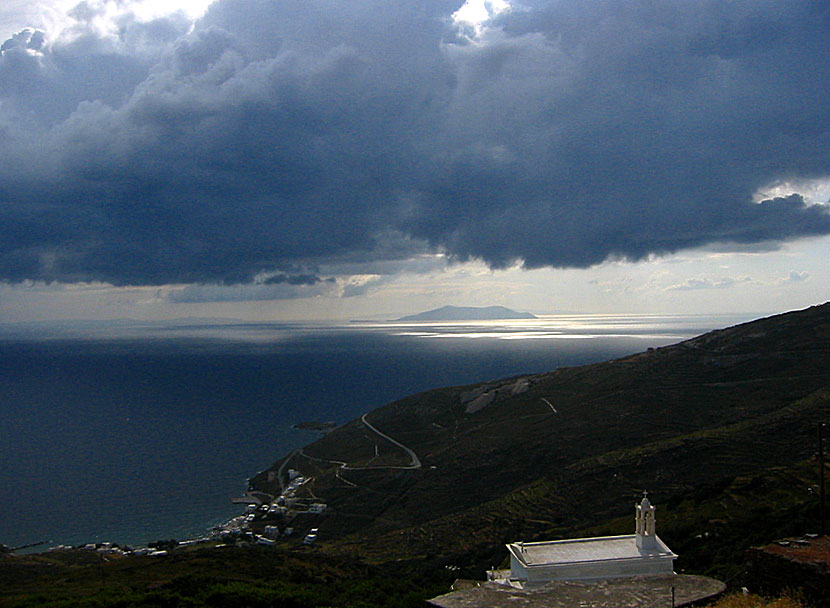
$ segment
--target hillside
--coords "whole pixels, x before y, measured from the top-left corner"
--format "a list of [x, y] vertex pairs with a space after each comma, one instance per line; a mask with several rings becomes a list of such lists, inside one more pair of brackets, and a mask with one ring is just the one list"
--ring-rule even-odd
[[226, 607], [266, 608], [275, 606], [298, 608], [343, 608], [354, 607], [423, 608], [425, 599], [448, 590], [451, 580], [447, 573], [411, 569], [409, 577], [401, 577], [399, 573], [366, 565], [355, 560], [308, 551], [286, 551], [281, 549], [239, 545], [201, 548], [182, 548], [163, 556], [122, 557], [83, 550], [62, 550], [28, 556], [0, 557], [0, 608], [62, 608], [81, 606], [93, 608]]
[[502, 306], [478, 307], [461, 307], [448, 305], [435, 309], [412, 315], [405, 316], [395, 320], [402, 322], [431, 321], [458, 321], [520, 319], [537, 319], [535, 315], [525, 312], [518, 312]]
[[[251, 481], [257, 489], [278, 494], [277, 471], [291, 467], [312, 478], [300, 491], [329, 505], [325, 515], [314, 520], [320, 529], [320, 541], [332, 550], [350, 551], [375, 560], [429, 556], [452, 557], [468, 566], [501, 560], [500, 545], [506, 541], [569, 536], [598, 526], [628, 532], [631, 504], [644, 488], [661, 508], [661, 534], [669, 543], [705, 534], [715, 522], [747, 522], [754, 512], [743, 503], [753, 483], [762, 486], [779, 476], [796, 484], [771, 491], [766, 511], [787, 511], [786, 521], [805, 521], [814, 499], [809, 490], [808, 460], [815, 452], [815, 424], [830, 415], [830, 303], [709, 333], [681, 343], [608, 362], [471, 386], [438, 389], [396, 401], [338, 429], [284, 460]], [[686, 542], [686, 563], [704, 569], [713, 566], [698, 559]]]

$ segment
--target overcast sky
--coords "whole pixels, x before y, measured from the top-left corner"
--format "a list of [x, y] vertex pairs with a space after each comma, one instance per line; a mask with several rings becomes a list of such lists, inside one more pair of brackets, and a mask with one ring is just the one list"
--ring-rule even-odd
[[0, 321], [76, 318], [227, 316], [251, 319], [347, 318], [409, 313], [446, 304], [507, 306], [533, 312], [774, 312], [824, 302], [830, 293], [830, 60], [830, 5], [812, 0], [680, 1], [336, 0], [100, 1], [39, 3], [5, 0], [0, 9], [0, 288]]

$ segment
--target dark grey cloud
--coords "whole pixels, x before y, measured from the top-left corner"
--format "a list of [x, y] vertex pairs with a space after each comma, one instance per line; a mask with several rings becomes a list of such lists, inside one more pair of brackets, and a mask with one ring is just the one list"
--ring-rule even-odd
[[267, 283], [222, 285], [210, 283], [194, 284], [172, 290], [159, 296], [171, 302], [178, 303], [235, 302], [284, 300], [309, 297], [320, 295], [337, 293], [334, 281], [326, 280], [313, 283]]
[[314, 285], [321, 282], [334, 282], [333, 278], [324, 279], [315, 275], [309, 274], [300, 274], [292, 275], [280, 273], [275, 275], [270, 276], [263, 280], [262, 284], [268, 285], [285, 283], [291, 285]]
[[11, 52], [15, 49], [26, 49], [35, 51], [39, 51], [42, 47], [44, 42], [44, 34], [40, 31], [28, 29], [23, 29], [0, 45], [0, 52]]
[[74, 8], [75, 25], [54, 41], [30, 29], [3, 43], [0, 67], [0, 279], [101, 280], [116, 284], [241, 283], [266, 273], [275, 287], [318, 287], [280, 269], [401, 259], [413, 252], [444, 251], [458, 259], [481, 258], [496, 267], [523, 261], [526, 266], [586, 267], [609, 258], [636, 259], [714, 243], [762, 244], [830, 232], [828, 208], [808, 205], [800, 195], [754, 203], [754, 192], [774, 180], [803, 180], [830, 175], [828, 7], [807, 1], [749, 3], [527, 2], [499, 16], [478, 39], [469, 39], [451, 23], [460, 1], [219, 0], [193, 30], [180, 14], [146, 23], [127, 15], [112, 32], [95, 30], [94, 4]]

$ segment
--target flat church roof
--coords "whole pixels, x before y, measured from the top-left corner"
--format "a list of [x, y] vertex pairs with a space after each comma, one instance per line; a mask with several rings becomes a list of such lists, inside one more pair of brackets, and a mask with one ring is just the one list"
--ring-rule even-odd
[[653, 550], [641, 549], [636, 546], [636, 535], [615, 536], [528, 543], [512, 543], [508, 545], [509, 550], [527, 566], [590, 562], [616, 560], [669, 557], [676, 557], [659, 538], [655, 536], [656, 546]]

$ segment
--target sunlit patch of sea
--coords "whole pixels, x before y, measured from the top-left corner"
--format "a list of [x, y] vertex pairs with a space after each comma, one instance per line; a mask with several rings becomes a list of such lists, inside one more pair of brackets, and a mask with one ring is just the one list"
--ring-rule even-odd
[[394, 335], [421, 338], [493, 339], [514, 340], [545, 339], [554, 340], [613, 338], [636, 338], [675, 341], [688, 338], [715, 327], [730, 325], [747, 319], [746, 315], [643, 315], [561, 314], [543, 316], [533, 319], [483, 321], [403, 322], [363, 323], [364, 328], [377, 331], [387, 331]]

